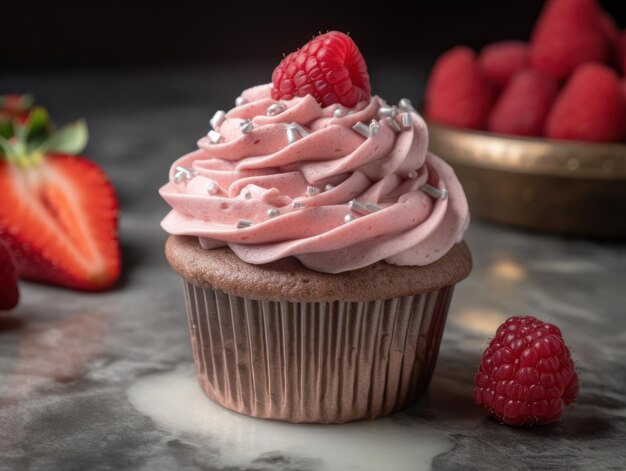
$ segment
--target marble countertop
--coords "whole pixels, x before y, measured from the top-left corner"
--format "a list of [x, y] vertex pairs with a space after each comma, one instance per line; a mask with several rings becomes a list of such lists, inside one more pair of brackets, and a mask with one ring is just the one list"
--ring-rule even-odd
[[[626, 246], [531, 234], [474, 221], [466, 236], [476, 263], [472, 274], [455, 292], [430, 391], [410, 409], [389, 418], [338, 426], [293, 425], [247, 418], [224, 410], [205, 399], [195, 381], [181, 285], [162, 255], [165, 237], [157, 225], [168, 208], [156, 195], [172, 159], [193, 148], [197, 137], [205, 133], [213, 110], [230, 106], [232, 100], [247, 84], [261, 82], [268, 73], [262, 66], [244, 68], [101, 72], [43, 73], [3, 73], [0, 77], [0, 91], [31, 91], [49, 108], [60, 123], [84, 115], [90, 124], [91, 140], [87, 153], [105, 167], [118, 189], [122, 207], [121, 232], [125, 271], [118, 290], [100, 294], [84, 294], [23, 282], [21, 305], [9, 315], [0, 314], [0, 470], [33, 469], [92, 470], [332, 470], [623, 469], [626, 465]], [[581, 386], [579, 399], [556, 425], [518, 430], [485, 418], [472, 401], [473, 377], [483, 350], [499, 324], [513, 314], [532, 314], [560, 325], [577, 365]], [[408, 90], [409, 96], [418, 97], [423, 84], [423, 72], [388, 67], [372, 80], [383, 96], [398, 100], [397, 90]]]

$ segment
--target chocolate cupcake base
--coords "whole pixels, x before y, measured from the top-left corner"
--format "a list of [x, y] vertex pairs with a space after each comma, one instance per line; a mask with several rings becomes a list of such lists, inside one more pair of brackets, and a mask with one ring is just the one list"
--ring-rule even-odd
[[[432, 375], [455, 282], [467, 276], [471, 267], [471, 258], [465, 244], [458, 245], [445, 257], [429, 267], [397, 267], [385, 264], [351, 272], [351, 276], [321, 274], [302, 267], [297, 261], [288, 260], [262, 266], [246, 265], [227, 249], [203, 251], [195, 238], [172, 237], [168, 242], [167, 255], [171, 264], [183, 277], [193, 352], [200, 384], [208, 397], [225, 407], [247, 415], [293, 422], [338, 423], [387, 415], [413, 402], [428, 386]], [[378, 290], [337, 293], [356, 278], [369, 279]], [[385, 285], [387, 267], [393, 271], [405, 272], [406, 276], [395, 283]], [[418, 270], [421, 285], [413, 284], [413, 295], [387, 296], [406, 290]], [[312, 285], [307, 287], [293, 300], [294, 286]], [[228, 264], [241, 264], [236, 271], [228, 271], [225, 279], [224, 270]], [[237, 292], [227, 289], [234, 278], [238, 279]], [[288, 287], [272, 284], [282, 277]], [[213, 278], [208, 283], [207, 268]], [[447, 282], [443, 287], [434, 282]]]

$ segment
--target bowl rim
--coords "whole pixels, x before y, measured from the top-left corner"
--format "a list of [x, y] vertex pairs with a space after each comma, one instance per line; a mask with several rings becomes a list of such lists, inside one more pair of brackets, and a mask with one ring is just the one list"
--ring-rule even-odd
[[502, 170], [518, 173], [547, 175], [574, 178], [613, 180], [626, 180], [626, 143], [597, 143], [578, 141], [567, 141], [507, 135], [476, 130], [471, 130], [453, 127], [427, 120], [431, 144], [436, 152], [451, 164], [466, 165], [494, 170]]

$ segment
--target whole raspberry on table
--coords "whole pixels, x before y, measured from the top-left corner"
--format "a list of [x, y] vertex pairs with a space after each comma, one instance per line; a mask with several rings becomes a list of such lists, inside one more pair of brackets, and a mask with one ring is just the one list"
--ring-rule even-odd
[[489, 414], [509, 425], [523, 425], [546, 424], [560, 420], [566, 406], [575, 400], [579, 392], [578, 378], [569, 350], [558, 327], [529, 316], [510, 318], [501, 325], [483, 355], [479, 370], [475, 378], [474, 400]]
[[315, 37], [301, 48], [285, 57], [275, 69], [272, 76], [273, 89], [272, 96], [275, 100], [284, 99], [288, 100], [296, 96], [302, 97], [308, 94], [312, 95], [323, 107], [338, 103], [347, 107], [353, 107], [360, 101], [369, 100], [371, 91], [366, 63], [354, 41], [347, 35], [336, 31], [332, 31]]

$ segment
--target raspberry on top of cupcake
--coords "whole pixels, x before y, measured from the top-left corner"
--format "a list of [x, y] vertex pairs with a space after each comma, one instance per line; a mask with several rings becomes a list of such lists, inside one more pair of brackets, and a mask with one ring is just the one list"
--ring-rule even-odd
[[227, 245], [245, 262], [258, 265], [293, 255], [309, 269], [329, 273], [338, 273], [363, 267], [381, 260], [397, 265], [427, 265], [444, 256], [454, 244], [460, 242], [470, 220], [465, 195], [451, 167], [428, 151], [428, 132], [425, 122], [406, 98], [395, 107], [370, 92], [369, 78], [363, 57], [351, 37], [339, 32], [330, 32], [315, 38], [299, 50], [285, 57], [273, 73], [272, 83], [245, 89], [230, 112], [218, 111], [211, 120], [212, 130], [198, 141], [198, 149], [180, 158], [172, 165], [168, 183], [161, 188], [160, 194], [173, 208], [161, 224], [169, 234], [198, 236], [205, 250]]

